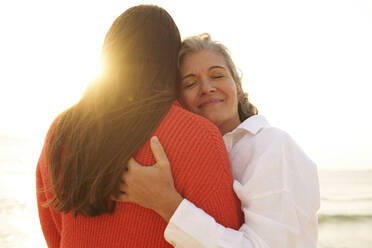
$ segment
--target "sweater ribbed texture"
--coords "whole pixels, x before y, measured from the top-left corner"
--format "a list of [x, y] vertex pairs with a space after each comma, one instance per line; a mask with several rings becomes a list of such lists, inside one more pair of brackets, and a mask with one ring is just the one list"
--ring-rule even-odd
[[[175, 103], [152, 135], [158, 136], [166, 152], [172, 168], [176, 188], [182, 196], [186, 198], [215, 218], [218, 223], [231, 228], [237, 229], [242, 225], [243, 215], [240, 209], [240, 203], [233, 190], [232, 185], [233, 181], [227, 154], [221, 135], [216, 127], [207, 120], [184, 110]], [[45, 208], [40, 205], [52, 197], [51, 193], [39, 191], [37, 195], [40, 221], [45, 238], [49, 247], [140, 247], [173, 247], [165, 241], [163, 234], [167, 223], [153, 211], [131, 203], [118, 203], [113, 214], [106, 214], [92, 218], [87, 218], [80, 216], [74, 218], [72, 214], [64, 214], [54, 211], [52, 207]], [[45, 147], [44, 147], [36, 170], [37, 189], [44, 188], [49, 184], [50, 180], [47, 176], [46, 170]], [[155, 161], [148, 140], [134, 158], [143, 165], [153, 165]]]

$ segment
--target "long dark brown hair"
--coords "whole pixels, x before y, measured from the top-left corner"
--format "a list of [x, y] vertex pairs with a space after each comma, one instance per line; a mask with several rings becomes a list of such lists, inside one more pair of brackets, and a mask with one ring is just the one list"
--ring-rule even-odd
[[146, 141], [168, 111], [175, 99], [175, 88], [178, 77], [177, 68], [177, 54], [181, 45], [181, 41], [178, 29], [170, 15], [162, 8], [150, 5], [141, 5], [130, 8], [120, 15], [114, 22], [106, 35], [102, 49], [103, 69], [103, 76], [90, 83], [79, 102], [62, 113], [58, 118], [47, 145], [47, 154], [48, 168], [52, 181], [55, 197], [47, 204], [52, 204], [57, 211], [67, 213], [72, 212], [76, 215], [80, 214], [87, 217], [92, 217], [114, 211], [115, 204], [109, 204], [109, 196], [114, 194], [120, 182], [120, 176], [126, 169], [127, 162]]

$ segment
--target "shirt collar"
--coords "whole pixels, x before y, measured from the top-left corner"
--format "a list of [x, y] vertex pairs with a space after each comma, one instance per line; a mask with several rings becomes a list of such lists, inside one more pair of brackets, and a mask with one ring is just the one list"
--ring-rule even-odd
[[258, 133], [262, 128], [269, 126], [269, 124], [265, 117], [260, 115], [253, 115], [244, 121], [236, 128], [231, 132], [229, 133], [233, 133], [237, 131], [238, 130], [245, 130], [248, 132], [249, 132], [254, 135]]
[[265, 118], [264, 116], [258, 115], [253, 115], [241, 123], [240, 125], [230, 132], [225, 134], [223, 137], [226, 146], [228, 151], [230, 151], [230, 150], [237, 140], [239, 140], [244, 134], [248, 132], [252, 134], [252, 135], [256, 135], [258, 132], [264, 128], [269, 126], [269, 124]]

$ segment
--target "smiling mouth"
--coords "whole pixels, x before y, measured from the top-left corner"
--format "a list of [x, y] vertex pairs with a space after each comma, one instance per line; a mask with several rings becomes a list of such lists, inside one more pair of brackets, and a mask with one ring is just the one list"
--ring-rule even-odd
[[215, 100], [211, 100], [201, 103], [203, 104], [198, 105], [199, 110], [200, 109], [204, 107], [213, 105], [224, 101], [225, 100], [213, 99]]

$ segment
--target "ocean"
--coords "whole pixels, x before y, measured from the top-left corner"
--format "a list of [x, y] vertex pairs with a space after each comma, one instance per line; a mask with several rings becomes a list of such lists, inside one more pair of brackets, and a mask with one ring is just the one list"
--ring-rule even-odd
[[[37, 141], [29, 139], [6, 137], [0, 137], [0, 248], [47, 247], [42, 235], [37, 212], [35, 186], [35, 169], [42, 145], [42, 139]], [[319, 239], [318, 248], [372, 248], [372, 170], [320, 170], [319, 174], [321, 193], [321, 208], [319, 212]]]
[[324, 171], [320, 170], [319, 174], [321, 194], [321, 208], [319, 214], [319, 247], [330, 248], [363, 248], [372, 247], [372, 170], [360, 170]]

